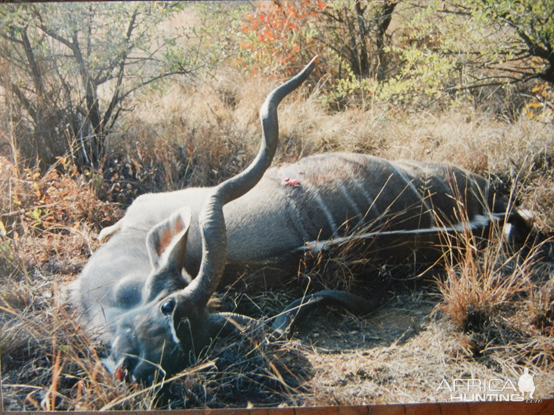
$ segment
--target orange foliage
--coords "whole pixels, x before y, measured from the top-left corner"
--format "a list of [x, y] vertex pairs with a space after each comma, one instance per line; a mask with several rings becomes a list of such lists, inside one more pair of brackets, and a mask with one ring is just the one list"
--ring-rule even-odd
[[319, 14], [326, 6], [321, 1], [315, 2], [306, 0], [300, 1], [283, 0], [278, 2], [258, 4], [256, 11], [247, 15], [241, 28], [241, 32], [246, 36], [247, 40], [240, 42], [240, 46], [243, 51], [243, 59], [239, 60], [241, 66], [254, 73], [260, 70], [273, 72], [288, 73], [293, 73], [299, 70], [305, 63], [307, 58], [313, 57], [317, 52], [317, 47], [312, 31], [313, 25]]

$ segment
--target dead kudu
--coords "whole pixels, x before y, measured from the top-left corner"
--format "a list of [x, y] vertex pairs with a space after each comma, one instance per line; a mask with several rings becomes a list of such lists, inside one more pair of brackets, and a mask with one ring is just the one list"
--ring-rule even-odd
[[[297, 269], [299, 260], [307, 253], [316, 253], [352, 238], [363, 240], [388, 236], [413, 252], [421, 242], [438, 243], [441, 234], [466, 229], [482, 231], [494, 223], [508, 218], [507, 203], [493, 192], [487, 180], [456, 167], [440, 163], [392, 162], [366, 155], [345, 153], [312, 156], [290, 165], [269, 168], [276, 150], [278, 135], [277, 108], [281, 100], [306, 80], [315, 65], [313, 60], [302, 72], [269, 94], [261, 108], [263, 137], [258, 156], [245, 171], [213, 188], [193, 188], [172, 192], [140, 196], [128, 209], [123, 219], [101, 232], [100, 239], [107, 242], [94, 253], [78, 279], [70, 287], [70, 298], [79, 310], [83, 322], [88, 328], [102, 331], [103, 338], [111, 347], [106, 366], [120, 377], [149, 383], [183, 370], [218, 335], [253, 320], [247, 317], [230, 313], [210, 313], [208, 303], [218, 286], [254, 272], [278, 284], [282, 276], [269, 270]], [[337, 302], [356, 312], [369, 312], [373, 305], [347, 292], [326, 291], [313, 294], [292, 304], [282, 315], [274, 320], [274, 332], [281, 333], [286, 330], [298, 306], [320, 302]], [[409, 255], [395, 248], [395, 256]]]

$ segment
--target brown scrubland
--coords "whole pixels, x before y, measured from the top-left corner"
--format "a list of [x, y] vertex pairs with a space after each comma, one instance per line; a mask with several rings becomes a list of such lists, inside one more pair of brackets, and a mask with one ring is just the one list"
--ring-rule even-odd
[[[287, 98], [279, 107], [280, 141], [274, 164], [292, 162], [312, 154], [335, 151], [361, 152], [392, 160], [405, 159], [445, 161], [488, 177], [497, 191], [511, 199], [515, 208], [526, 211], [534, 230], [526, 245], [512, 247], [498, 228], [493, 231], [489, 245], [477, 245], [472, 235], [462, 232], [452, 241], [444, 241], [444, 260], [430, 269], [369, 263], [344, 246], [333, 255], [321, 257], [278, 290], [248, 293], [231, 287], [222, 294], [221, 307], [264, 319], [272, 317], [305, 289], [308, 281], [330, 288], [344, 288], [369, 277], [368, 287], [382, 290], [385, 302], [370, 316], [356, 316], [335, 308], [318, 309], [289, 339], [276, 341], [260, 332], [219, 340], [191, 367], [164, 384], [146, 387], [117, 380], [100, 364], [104, 346], [73, 319], [75, 310], [63, 300], [63, 287], [75, 278], [97, 246], [99, 230], [116, 222], [134, 198], [143, 193], [213, 185], [240, 172], [257, 152], [260, 134], [258, 110], [267, 93], [288, 76], [248, 72], [226, 60], [211, 76], [181, 77], [166, 81], [162, 88], [135, 93], [130, 110], [119, 117], [118, 130], [109, 137], [109, 150], [96, 170], [77, 167], [68, 154], [46, 169], [34, 167], [15, 158], [8, 145], [0, 147], [0, 342], [3, 410], [142, 410], [160, 408], [214, 408], [268, 406], [301, 406], [447, 402], [456, 394], [444, 386], [456, 379], [501, 380], [515, 385], [526, 367], [534, 376], [536, 399], [554, 398], [554, 244], [550, 238], [554, 229], [554, 128], [551, 110], [531, 113], [508, 108], [510, 97], [505, 95], [480, 103], [464, 99], [418, 107], [379, 101], [333, 108], [329, 103], [324, 76], [319, 76]], [[2, 131], [4, 143], [16, 143], [15, 130]], [[462, 256], [450, 255], [453, 244], [464, 247]]]

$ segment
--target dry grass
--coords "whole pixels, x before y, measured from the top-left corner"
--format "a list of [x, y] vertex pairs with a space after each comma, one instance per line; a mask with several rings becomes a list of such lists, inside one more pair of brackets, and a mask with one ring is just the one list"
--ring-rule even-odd
[[[525, 207], [536, 213], [541, 229], [552, 232], [552, 188], [550, 184], [552, 167], [551, 155], [554, 151], [554, 132], [552, 123], [521, 117], [516, 120], [506, 120], [466, 105], [439, 112], [401, 111], [386, 105], [374, 106], [365, 111], [354, 109], [333, 113], [329, 112], [318, 95], [321, 85], [310, 84], [291, 96], [279, 107], [281, 140], [275, 162], [292, 161], [315, 153], [333, 151], [351, 151], [368, 153], [390, 159], [405, 159], [447, 161], [481, 174], [492, 175], [507, 193], [515, 183], [525, 191], [521, 196]], [[126, 122], [128, 142], [152, 145], [159, 142], [165, 147], [176, 145], [186, 148], [192, 160], [186, 170], [191, 176], [186, 183], [175, 183], [170, 174], [166, 176], [168, 188], [180, 188], [184, 185], [209, 185], [235, 174], [257, 150], [260, 131], [257, 116], [260, 104], [270, 90], [278, 84], [280, 80], [257, 76], [246, 78], [244, 74], [227, 68], [214, 78], [185, 82], [169, 87], [163, 96], [157, 93], [144, 97]], [[183, 160], [168, 169], [183, 170]]]
[[[438, 310], [447, 315], [460, 331], [457, 339], [476, 357], [495, 354], [522, 366], [530, 365], [537, 369], [551, 371], [554, 366], [550, 334], [552, 323], [545, 312], [552, 304], [548, 291], [552, 283], [550, 264], [542, 256], [551, 245], [551, 241], [545, 241], [534, 246], [529, 250], [525, 249], [514, 253], [507, 247], [501, 237], [495, 237], [490, 244], [480, 250], [476, 249], [474, 241], [466, 241], [462, 254], [455, 263], [447, 263], [446, 268], [446, 276], [437, 282], [442, 300]], [[540, 319], [542, 325], [537, 324]]]
[[[466, 254], [425, 276], [425, 282], [388, 281], [394, 272], [352, 257], [346, 250], [305, 275], [304, 283], [320, 280], [344, 288], [357, 278], [355, 271], [368, 265], [378, 269], [376, 281], [390, 299], [374, 314], [364, 319], [330, 310], [319, 311], [290, 341], [271, 342], [260, 332], [217, 342], [201, 361], [162, 390], [121, 383], [109, 375], [98, 361], [102, 348], [91, 335], [73, 323], [71, 312], [60, 299], [61, 287], [76, 276], [96, 245], [95, 234], [122, 214], [118, 202], [128, 201], [145, 191], [174, 189], [194, 185], [211, 185], [239, 172], [257, 151], [259, 132], [257, 108], [278, 79], [247, 78], [229, 69], [214, 78], [168, 85], [163, 94], [147, 94], [139, 98], [134, 112], [125, 116], [121, 136], [112, 139], [113, 150], [100, 172], [83, 177], [64, 162], [44, 176], [33, 171], [19, 172], [9, 160], [0, 158], [1, 219], [4, 229], [0, 235], [0, 339], [4, 409], [47, 410], [149, 409], [155, 407], [243, 407], [251, 405], [320, 405], [444, 401], [450, 398], [436, 391], [441, 380], [461, 377], [517, 379], [524, 367], [536, 372], [537, 398], [553, 397], [554, 281], [552, 277], [553, 245], [549, 240], [521, 254], [510, 254], [500, 236], [485, 248], [478, 248], [467, 235], [459, 235]], [[289, 96], [280, 108], [281, 142], [276, 163], [324, 151], [360, 151], [393, 159], [446, 160], [491, 177], [500, 190], [516, 189], [518, 203], [534, 212], [537, 227], [547, 234], [554, 229], [553, 176], [554, 133], [552, 125], [523, 117], [510, 122], [465, 106], [438, 113], [402, 112], [386, 106], [329, 113], [318, 96], [318, 84]], [[240, 311], [259, 317], [274, 315], [292, 298], [290, 293], [229, 293]], [[405, 277], [414, 277], [413, 269]]]

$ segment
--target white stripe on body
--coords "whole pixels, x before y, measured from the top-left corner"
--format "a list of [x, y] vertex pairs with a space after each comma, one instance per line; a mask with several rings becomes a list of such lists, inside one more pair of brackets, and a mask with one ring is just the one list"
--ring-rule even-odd
[[348, 192], [348, 191], [345, 186], [343, 181], [340, 181], [337, 185], [338, 188], [345, 200], [353, 209], [356, 213], [355, 217], [356, 216], [360, 216], [363, 220], [363, 216], [361, 212], [352, 197]]
[[313, 196], [316, 201], [319, 205], [324, 214], [327, 219], [332, 230], [332, 232], [336, 232], [337, 226], [335, 222], [331, 212], [327, 206], [322, 199], [317, 191], [313, 191]]
[[[419, 194], [416, 187], [414, 186], [413, 181], [409, 180], [406, 176], [399, 168], [399, 167], [392, 163], [389, 164], [394, 168], [396, 172], [405, 182], [413, 191], [416, 195], [418, 195], [420, 200], [422, 201], [425, 206], [425, 207], [429, 213], [433, 225], [436, 226], [436, 222], [434, 216], [430, 213], [433, 212], [433, 211], [429, 205], [427, 200]], [[424, 215], [419, 215], [422, 216]]]

